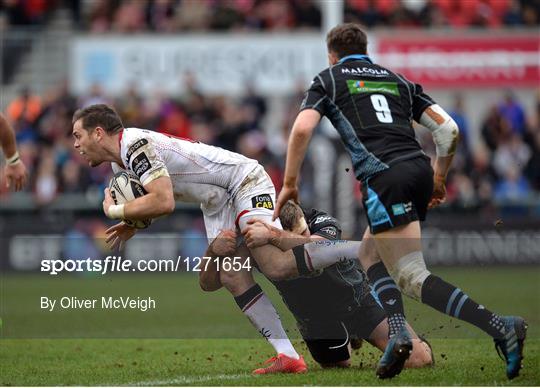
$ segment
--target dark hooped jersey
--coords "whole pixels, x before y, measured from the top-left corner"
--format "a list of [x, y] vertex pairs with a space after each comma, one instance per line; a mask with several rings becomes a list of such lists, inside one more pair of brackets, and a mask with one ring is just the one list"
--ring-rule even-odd
[[[363, 296], [370, 291], [365, 275], [357, 269], [356, 261], [348, 260], [344, 262], [335, 264], [326, 268], [318, 274], [312, 277], [306, 277], [283, 281], [276, 281], [272, 282], [278, 290], [289, 309], [295, 316], [302, 319], [309, 318], [326, 317], [350, 312], [360, 304]], [[311, 234], [323, 237], [330, 240], [336, 240], [341, 238], [341, 230], [338, 221], [324, 212], [312, 209], [308, 211], [304, 210], [305, 219]]]
[[412, 120], [418, 121], [426, 108], [436, 103], [422, 91], [422, 87], [383, 67], [375, 64], [365, 55], [352, 55], [341, 59], [339, 63], [320, 72], [314, 79], [302, 103], [301, 109], [315, 109], [322, 115], [327, 117], [339, 133], [344, 144], [351, 157], [357, 179], [364, 181], [371, 176], [387, 169], [392, 165], [400, 161], [410, 159], [424, 154], [415, 137]]

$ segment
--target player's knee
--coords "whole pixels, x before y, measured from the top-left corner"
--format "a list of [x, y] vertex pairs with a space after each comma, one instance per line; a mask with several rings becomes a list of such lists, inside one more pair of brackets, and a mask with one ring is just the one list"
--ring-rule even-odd
[[340, 361], [332, 363], [319, 363], [320, 365], [323, 369], [338, 368], [346, 368], [350, 367], [350, 360], [342, 360], [344, 361]]
[[408, 254], [399, 259], [390, 272], [390, 274], [400, 289], [402, 293], [417, 300], [421, 300], [421, 294], [422, 286], [425, 280], [430, 274], [426, 267], [423, 256], [422, 251], [417, 251]]
[[230, 292], [234, 295], [238, 294], [248, 286], [249, 286], [248, 281], [242, 274], [241, 272], [235, 271], [220, 271], [220, 281], [223, 286]]
[[219, 284], [219, 282], [213, 282], [208, 279], [204, 278], [199, 278], [199, 285], [202, 291], [209, 292], [217, 291], [217, 290], [221, 288], [222, 284]]

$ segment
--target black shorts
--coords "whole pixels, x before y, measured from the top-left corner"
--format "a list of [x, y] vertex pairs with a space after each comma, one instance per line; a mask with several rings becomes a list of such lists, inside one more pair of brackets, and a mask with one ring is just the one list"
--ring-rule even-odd
[[386, 317], [385, 311], [376, 301], [370, 292], [363, 297], [360, 306], [355, 307], [352, 311], [340, 316], [332, 317], [332, 319], [324, 318], [320, 318], [297, 320], [300, 332], [314, 360], [321, 364], [331, 364], [350, 359], [349, 346], [350, 338], [368, 339], [373, 331]]
[[363, 203], [372, 235], [418, 220], [424, 221], [427, 213], [427, 208], [433, 194], [433, 171], [428, 157], [423, 156], [400, 162], [368, 179], [362, 184]]

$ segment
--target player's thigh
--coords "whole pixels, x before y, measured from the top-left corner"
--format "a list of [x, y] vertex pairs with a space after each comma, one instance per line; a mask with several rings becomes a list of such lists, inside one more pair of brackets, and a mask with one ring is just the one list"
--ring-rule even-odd
[[207, 238], [210, 244], [218, 235], [221, 231], [226, 229], [235, 230], [235, 218], [236, 216], [234, 207], [230, 204], [225, 204], [219, 211], [210, 213], [203, 211], [203, 217], [206, 233]]
[[362, 186], [363, 198], [363, 203], [371, 233], [377, 235], [390, 230], [402, 228], [410, 223], [417, 221], [422, 221], [426, 218], [427, 209], [433, 190], [433, 171], [427, 159], [421, 157], [400, 162], [368, 179]]
[[397, 262], [400, 259], [410, 253], [420, 251], [422, 251], [420, 221], [415, 221], [374, 235], [374, 241], [378, 253], [388, 269], [390, 271]]
[[315, 319], [308, 321], [298, 322], [299, 329], [306, 344], [314, 360], [324, 366], [345, 366], [345, 362], [350, 359], [349, 340], [349, 334], [344, 324], [338, 320], [324, 321]]

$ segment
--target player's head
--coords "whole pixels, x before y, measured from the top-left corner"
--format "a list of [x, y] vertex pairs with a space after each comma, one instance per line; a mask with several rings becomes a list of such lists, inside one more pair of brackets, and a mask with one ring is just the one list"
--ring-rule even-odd
[[113, 108], [104, 104], [96, 104], [77, 110], [74, 115], [72, 121], [73, 127], [72, 134], [75, 140], [74, 146], [88, 161], [90, 166], [94, 167], [107, 160], [108, 151], [106, 147], [109, 138], [120, 132], [124, 128], [121, 119]]
[[293, 201], [289, 200], [281, 209], [280, 214], [280, 219], [283, 229], [298, 234], [308, 237], [310, 236], [310, 232], [302, 210], [298, 204]]
[[337, 26], [328, 32], [326, 39], [329, 64], [334, 66], [341, 58], [355, 54], [367, 54], [367, 37], [364, 31], [360, 27], [359, 25], [352, 23], [345, 23]]

